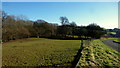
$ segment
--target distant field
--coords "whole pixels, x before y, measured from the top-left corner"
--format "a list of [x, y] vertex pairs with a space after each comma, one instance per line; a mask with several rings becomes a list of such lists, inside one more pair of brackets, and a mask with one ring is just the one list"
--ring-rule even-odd
[[80, 60], [79, 63], [78, 67], [87, 66], [96, 66], [100, 67], [100, 66], [104, 67], [108, 67], [106, 68], [111, 67], [111, 68], [118, 67], [119, 68], [120, 66], [120, 60], [119, 56], [120, 58], [120, 53], [114, 50], [108, 46], [103, 43], [100, 39], [96, 39], [98, 40], [94, 40], [90, 42], [86, 42], [85, 47], [82, 52], [83, 55], [82, 55]]
[[74, 56], [76, 55], [78, 50], [80, 47], [80, 40], [55, 40], [40, 38], [41, 39], [34, 38], [30, 38], [28, 39], [24, 39], [12, 41], [5, 43], [3, 43], [3, 66], [70, 66], [72, 61], [74, 60]]
[[113, 34], [113, 35], [117, 33], [115, 32], [108, 32], [108, 34]]

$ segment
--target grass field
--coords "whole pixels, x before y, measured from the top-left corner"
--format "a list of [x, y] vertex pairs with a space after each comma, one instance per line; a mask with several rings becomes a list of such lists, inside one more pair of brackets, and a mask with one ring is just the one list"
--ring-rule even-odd
[[[56, 40], [52, 39], [36, 38], [31, 38], [27, 39], [24, 39], [12, 41], [4, 43], [3, 44], [3, 66], [60, 66], [67, 67], [71, 66], [72, 61], [74, 60], [74, 55], [75, 57], [77, 53], [80, 46], [81, 41], [79, 40]], [[92, 40], [91, 42], [87, 41], [84, 41], [84, 49], [82, 51], [82, 57], [81, 55], [78, 67], [89, 66], [96, 66], [100, 67], [101, 66], [108, 67], [112, 66], [116, 67], [120, 67], [120, 53], [119, 53], [103, 43], [102, 40], [108, 40], [103, 38], [102, 39]]]
[[2, 63], [3, 61], [3, 66], [70, 66], [72, 61], [74, 60], [74, 56], [76, 55], [78, 50], [80, 47], [80, 40], [57, 40], [49, 39], [39, 38], [41, 39], [34, 38], [30, 38], [28, 39], [24, 39], [12, 41], [5, 43], [3, 43], [3, 58]]
[[120, 60], [119, 56], [120, 58], [120, 53], [119, 53], [106, 45], [99, 39], [95, 40], [94, 40], [90, 42], [86, 41], [86, 44], [83, 46], [85, 47], [82, 52], [82, 55], [80, 59], [78, 67], [86, 66], [90, 66], [94, 67], [97, 66], [101, 68], [100, 66], [105, 67], [113, 67], [111, 68], [118, 67], [119, 68], [120, 66]]

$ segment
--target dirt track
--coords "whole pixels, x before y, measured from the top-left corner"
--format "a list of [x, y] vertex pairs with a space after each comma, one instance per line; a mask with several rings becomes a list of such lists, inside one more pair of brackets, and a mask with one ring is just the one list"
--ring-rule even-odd
[[120, 52], [120, 44], [114, 42], [112, 41], [116, 39], [108, 39], [110, 40], [106, 40], [102, 42], [109, 46], [116, 50], [116, 51]]

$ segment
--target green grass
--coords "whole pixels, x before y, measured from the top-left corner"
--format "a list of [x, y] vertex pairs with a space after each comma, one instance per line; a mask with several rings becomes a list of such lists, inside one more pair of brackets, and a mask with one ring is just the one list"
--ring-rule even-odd
[[110, 39], [117, 39], [119, 38], [110, 37], [108, 38], [102, 38], [99, 40], [104, 41]]
[[2, 60], [3, 66], [52, 66], [54, 65], [59, 66], [70, 66], [72, 61], [74, 60], [74, 56], [76, 55], [78, 50], [80, 47], [80, 40], [57, 40], [49, 39], [39, 38], [41, 39], [34, 38], [30, 38], [28, 39], [24, 39], [12, 41], [5, 43], [3, 43], [3, 53], [2, 57], [3, 56]]
[[78, 36], [74, 35], [66, 35], [67, 37], [72, 38], [80, 38]]
[[[54, 66], [52, 65], [59, 66], [71, 66], [71, 62], [74, 60], [74, 56], [76, 55], [78, 50], [80, 46], [80, 40], [56, 40], [52, 39], [36, 38], [30, 38], [28, 39], [24, 39], [12, 41], [5, 43], [3, 43], [3, 56], [2, 60], [3, 62], [3, 66]], [[87, 66], [96, 66], [100, 67], [101, 66], [108, 67], [113, 66], [120, 67], [120, 53], [119, 53], [103, 43], [102, 41], [108, 39], [102, 39], [104, 38], [100, 39], [99, 39], [91, 41], [92, 42], [85, 41], [84, 49], [83, 49], [81, 58], [80, 59], [78, 67]], [[109, 39], [111, 39], [110, 37]]]
[[74, 38], [78, 38], [78, 36], [73, 36]]
[[119, 53], [106, 45], [99, 39], [95, 40], [94, 40], [90, 42], [88, 42], [84, 45], [85, 47], [82, 52], [82, 54], [81, 58], [79, 62], [79, 66], [78, 64], [79, 67], [86, 66], [96, 66], [101, 67], [99, 66], [107, 67], [111, 67], [112, 65], [113, 68], [116, 67], [120, 67], [120, 60], [119, 56], [120, 58], [120, 53]]
[[113, 34], [113, 35], [117, 33], [115, 32], [108, 32], [108, 34]]
[[116, 39], [118, 40], [114, 40], [114, 42], [120, 43], [120, 39]]

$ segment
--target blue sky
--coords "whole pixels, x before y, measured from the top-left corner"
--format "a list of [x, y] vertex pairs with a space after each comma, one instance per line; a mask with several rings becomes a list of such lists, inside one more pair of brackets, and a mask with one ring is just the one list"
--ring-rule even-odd
[[42, 19], [47, 21], [51, 23], [56, 23], [60, 24], [60, 22], [59, 17], [62, 16], [66, 16], [69, 20], [70, 22], [74, 21], [78, 24], [76, 25], [87, 25], [94, 22], [95, 23], [96, 23], [102, 27], [109, 28], [113, 28], [118, 27], [118, 3], [116, 2], [3, 2], [2, 5], [3, 10], [7, 13], [11, 15], [17, 15], [15, 16], [24, 15], [28, 17], [28, 19], [33, 20]]
[[118, 2], [120, 0], [1, 0], [4, 2], [69, 2], [67, 1], [72, 2]]

